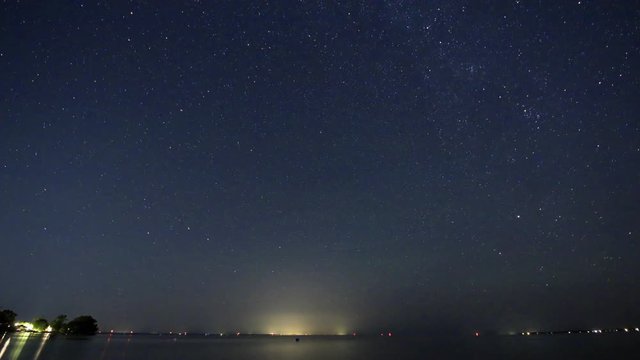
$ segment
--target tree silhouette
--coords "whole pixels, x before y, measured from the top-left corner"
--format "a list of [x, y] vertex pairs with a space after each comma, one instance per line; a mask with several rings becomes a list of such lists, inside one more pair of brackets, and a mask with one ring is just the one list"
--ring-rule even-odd
[[66, 333], [69, 335], [95, 335], [98, 330], [97, 321], [91, 316], [87, 315], [83, 315], [76, 318], [72, 320], [67, 324], [66, 329]]
[[45, 331], [49, 324], [47, 320], [43, 318], [38, 318], [33, 321], [33, 326], [34, 330], [39, 331]]
[[5, 310], [0, 311], [0, 331], [4, 332], [5, 331], [11, 331], [14, 329], [14, 325], [17, 314], [11, 310], [7, 309], [3, 309]]
[[66, 325], [67, 315], [62, 314], [60, 315], [59, 315], [51, 321], [50, 326], [52, 327], [52, 331], [58, 333], [65, 333], [66, 327]]

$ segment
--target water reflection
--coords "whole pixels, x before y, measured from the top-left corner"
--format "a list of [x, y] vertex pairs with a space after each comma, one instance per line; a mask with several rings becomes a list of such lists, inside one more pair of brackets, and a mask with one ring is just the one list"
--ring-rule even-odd
[[27, 341], [31, 335], [31, 333], [19, 333], [16, 338], [15, 336], [16, 341], [9, 356], [9, 360], [17, 360], [22, 352], [25, 345]]
[[100, 360], [104, 360], [106, 357], [107, 352], [110, 344], [111, 344], [112, 334], [109, 334], [106, 341], [103, 349], [100, 356]]
[[[2, 347], [0, 351], [0, 359], [2, 359], [9, 345], [11, 338], [7, 338], [6, 343], [5, 341], [3, 345], [0, 341], [0, 344], [2, 344]], [[4, 340], [4, 336], [5, 338], [4, 334], [2, 340]]]
[[50, 333], [46, 333], [42, 338], [39, 346], [34, 357], [34, 360], [38, 360], [47, 340], [49, 339], [50, 335]]
[[0, 340], [0, 360], [5, 359], [9, 360], [28, 359], [38, 360], [40, 357], [44, 349], [47, 342], [51, 335], [49, 333], [43, 334], [22, 333], [10, 334], [5, 333]]
[[610, 358], [614, 355], [636, 355], [640, 350], [640, 341], [629, 331], [620, 335], [600, 336], [597, 341], [588, 336], [558, 336], [537, 338], [508, 336], [453, 338], [354, 336], [343, 337], [321, 336], [300, 337], [300, 341], [295, 341], [296, 337], [278, 336], [250, 337], [223, 337], [156, 335], [125, 336], [121, 335], [100, 335], [89, 337], [70, 337], [41, 334], [15, 333], [0, 338], [0, 360], [82, 360], [91, 359], [110, 360], [179, 359], [183, 360], [216, 359], [252, 360], [258, 358], [266, 360], [292, 360], [296, 359], [315, 360], [325, 359], [354, 360], [423, 359], [427, 358], [448, 359], [475, 358], [510, 358], [563, 359], [567, 358], [594, 359]]

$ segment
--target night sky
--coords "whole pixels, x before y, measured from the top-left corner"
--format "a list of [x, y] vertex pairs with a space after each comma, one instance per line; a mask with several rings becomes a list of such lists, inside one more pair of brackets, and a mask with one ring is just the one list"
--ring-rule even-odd
[[408, 332], [545, 329], [639, 325], [640, 315], [640, 4], [636, 1], [445, 1], [281, 1], [267, 2], [152, 1], [126, 2], [2, 1], [0, 9], [0, 308], [11, 308], [21, 317], [93, 314], [103, 330], [224, 331], [295, 333]]

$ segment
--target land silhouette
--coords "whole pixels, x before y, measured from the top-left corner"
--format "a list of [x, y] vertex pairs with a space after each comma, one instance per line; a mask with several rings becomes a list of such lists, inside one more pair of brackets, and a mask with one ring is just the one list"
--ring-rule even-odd
[[41, 317], [35, 319], [31, 322], [17, 321], [17, 314], [13, 311], [9, 309], [4, 309], [0, 311], [0, 332], [14, 332], [18, 331], [41, 332], [49, 332], [54, 334], [71, 335], [79, 335], [84, 336], [95, 335], [98, 331], [98, 324], [96, 319], [89, 315], [81, 315], [67, 322], [67, 315], [63, 314], [57, 316], [50, 321]]

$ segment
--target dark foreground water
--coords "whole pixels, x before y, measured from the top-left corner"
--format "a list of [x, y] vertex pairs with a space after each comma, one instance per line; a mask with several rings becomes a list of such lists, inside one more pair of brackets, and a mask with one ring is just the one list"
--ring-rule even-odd
[[183, 360], [206, 359], [272, 359], [276, 360], [297, 359], [364, 359], [368, 360], [387, 359], [609, 359], [621, 357], [636, 358], [640, 353], [640, 335], [632, 334], [532, 336], [500, 336], [458, 339], [408, 338], [397, 337], [389, 338], [365, 337], [301, 337], [299, 343], [292, 337], [241, 337], [237, 338], [150, 336], [102, 335], [79, 339], [73, 339], [43, 335], [14, 334], [5, 336], [0, 343], [0, 359], [25, 359], [36, 360], [59, 359], [69, 360], [80, 359], [128, 359], [132, 360], [149, 359], [179, 359]]

